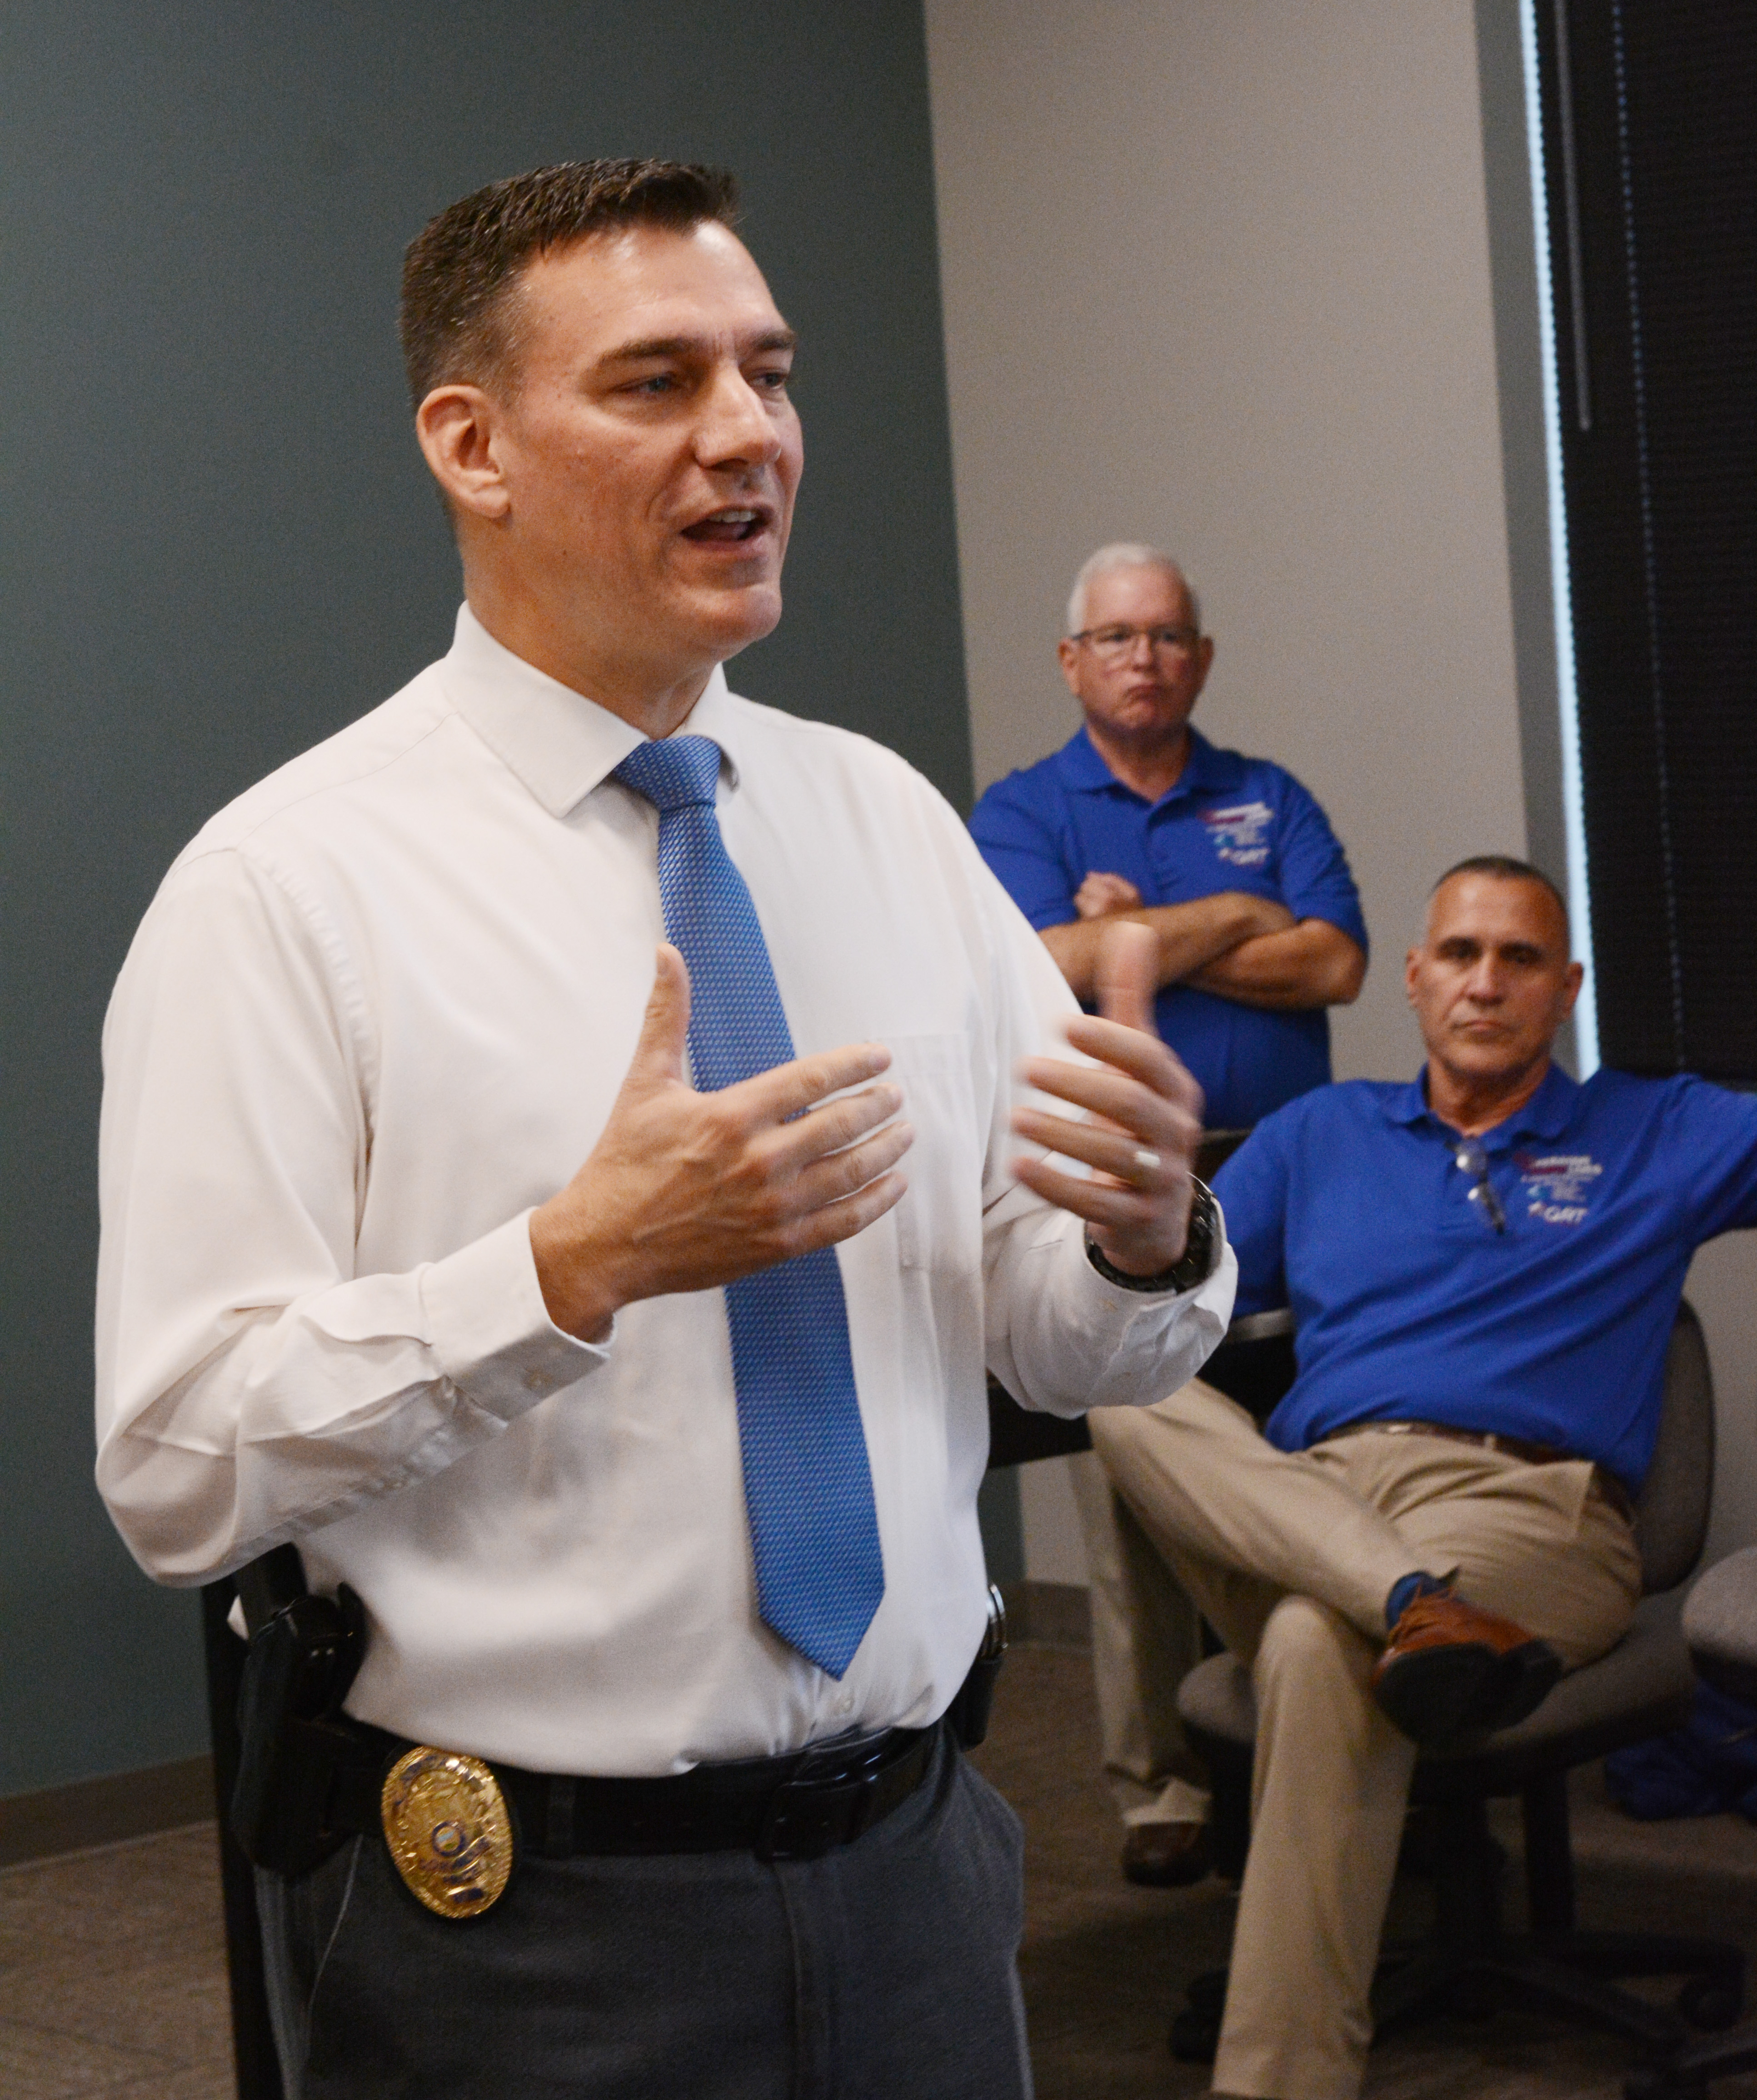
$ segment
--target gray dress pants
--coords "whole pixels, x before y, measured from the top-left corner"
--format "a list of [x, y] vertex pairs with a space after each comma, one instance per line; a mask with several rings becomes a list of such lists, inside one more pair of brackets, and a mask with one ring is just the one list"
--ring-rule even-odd
[[505, 1895], [482, 1918], [451, 1922], [428, 1912], [404, 1886], [376, 1834], [356, 1839], [301, 1880], [258, 1875], [265, 1950], [289, 2100], [1029, 2100], [1031, 2083], [1015, 1959], [1022, 1925], [1021, 1827], [1011, 1810], [943, 1735], [926, 1780], [914, 1796], [859, 1840], [813, 1861], [765, 1864], [747, 1852], [519, 1860]]

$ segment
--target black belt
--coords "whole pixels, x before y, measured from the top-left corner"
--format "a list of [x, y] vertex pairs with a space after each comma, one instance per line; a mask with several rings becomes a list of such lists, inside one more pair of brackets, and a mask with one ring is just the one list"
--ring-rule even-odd
[[[925, 1778], [942, 1727], [896, 1729], [840, 1740], [778, 1757], [700, 1766], [682, 1774], [656, 1778], [572, 1776], [538, 1773], [497, 1762], [491, 1767], [514, 1816], [519, 1850], [545, 1858], [748, 1850], [766, 1862], [812, 1859], [858, 1838], [899, 1807]], [[392, 1764], [415, 1745], [388, 1732], [347, 1718], [309, 1726], [324, 1738], [335, 1772], [325, 1821], [335, 1833], [381, 1832], [380, 1790]]]

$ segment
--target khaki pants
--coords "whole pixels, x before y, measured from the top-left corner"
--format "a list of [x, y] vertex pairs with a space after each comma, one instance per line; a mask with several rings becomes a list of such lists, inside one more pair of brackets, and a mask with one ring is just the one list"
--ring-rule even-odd
[[1079, 1454], [1067, 1462], [1087, 1551], [1090, 1582], [1093, 1669], [1105, 1771], [1125, 1824], [1207, 1820], [1211, 1804], [1205, 1769], [1185, 1739], [1175, 1698], [1181, 1679], [1202, 1659], [1201, 1617], [1191, 1599], [1114, 1488], [1097, 1452]]
[[1385, 1639], [1384, 1602], [1393, 1583], [1412, 1570], [1459, 1573], [1460, 1593], [1552, 1643], [1571, 1669], [1605, 1652], [1625, 1631], [1640, 1593], [1640, 1565], [1628, 1524], [1591, 1489], [1591, 1468], [1580, 1461], [1542, 1466], [1437, 1438], [1371, 1432], [1341, 1436], [1299, 1454], [1277, 1452], [1244, 1410], [1198, 1380], [1152, 1408], [1095, 1410], [1089, 1418], [1096, 1454], [1135, 1521], [1232, 1650], [1252, 1666], [1258, 1710], [1251, 1848], [1243, 1884], [1215, 2080], [1216, 2091], [1275, 2100], [1353, 2100], [1371, 2036], [1369, 1994], [1416, 1753], [1371, 1700], [1369, 1678]]

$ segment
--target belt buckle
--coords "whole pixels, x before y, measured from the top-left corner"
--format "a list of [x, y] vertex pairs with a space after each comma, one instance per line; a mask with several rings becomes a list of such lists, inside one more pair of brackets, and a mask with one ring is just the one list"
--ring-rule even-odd
[[862, 1824], [861, 1810], [875, 1783], [869, 1774], [850, 1780], [844, 1772], [833, 1780], [791, 1779], [777, 1788], [770, 1798], [753, 1849], [757, 1858], [768, 1864], [813, 1860], [859, 1833]]
[[405, 1885], [424, 1906], [442, 1917], [460, 1919], [481, 1915], [497, 1902], [507, 1886], [514, 1860], [513, 1826], [504, 1797], [492, 1768], [474, 1756], [418, 1745], [398, 1759], [384, 1781], [380, 1800], [381, 1822], [391, 1859]]
[[836, 1845], [852, 1842], [867, 1828], [872, 1805], [895, 1733], [887, 1731], [859, 1746], [846, 1742], [821, 1745], [806, 1753], [798, 1769], [771, 1794], [753, 1850], [766, 1863], [816, 1860]]

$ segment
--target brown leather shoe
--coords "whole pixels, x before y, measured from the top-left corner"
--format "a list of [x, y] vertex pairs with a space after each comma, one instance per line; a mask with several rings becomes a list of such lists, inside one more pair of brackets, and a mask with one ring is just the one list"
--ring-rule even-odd
[[1205, 1877], [1211, 1869], [1205, 1824], [1196, 1821], [1139, 1823], [1128, 1827], [1122, 1853], [1122, 1868], [1125, 1878], [1137, 1885], [1161, 1888], [1190, 1886]]
[[1373, 1674], [1372, 1689], [1380, 1707], [1399, 1729], [1425, 1749], [1450, 1749], [1510, 1725], [1533, 1712], [1563, 1674], [1561, 1658], [1551, 1646], [1510, 1620], [1487, 1612], [1449, 1591], [1419, 1595], [1402, 1612]]

